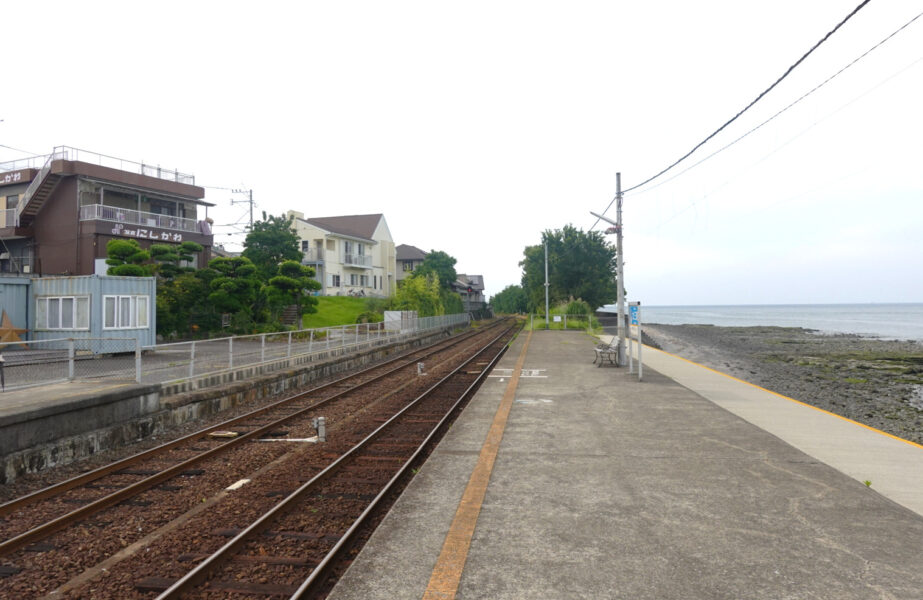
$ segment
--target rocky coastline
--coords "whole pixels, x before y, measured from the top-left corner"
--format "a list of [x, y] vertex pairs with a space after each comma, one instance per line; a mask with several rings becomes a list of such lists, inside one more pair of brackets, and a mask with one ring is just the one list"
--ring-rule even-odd
[[779, 327], [727, 327], [694, 324], [678, 325], [644, 324], [647, 341], [664, 350], [773, 391], [919, 444], [923, 444], [923, 345], [914, 341], [886, 340], [843, 334], [831, 335], [808, 329]]

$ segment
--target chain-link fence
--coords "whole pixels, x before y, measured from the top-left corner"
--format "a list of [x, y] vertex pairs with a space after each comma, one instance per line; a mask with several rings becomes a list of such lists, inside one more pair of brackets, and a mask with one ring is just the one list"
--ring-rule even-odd
[[104, 379], [139, 381], [141, 348], [136, 339], [114, 338], [68, 338], [58, 339], [0, 343], [0, 384], [4, 390], [78, 379]]
[[467, 313], [405, 320], [397, 323], [371, 323], [164, 344], [141, 347], [135, 339], [96, 338], [86, 339], [65, 339], [0, 343], [0, 372], [5, 390], [78, 379], [101, 379], [134, 381], [140, 383], [158, 383], [175, 382], [245, 366], [271, 362], [290, 357], [326, 353], [334, 348], [349, 351], [395, 343], [430, 331], [468, 325], [469, 319]]

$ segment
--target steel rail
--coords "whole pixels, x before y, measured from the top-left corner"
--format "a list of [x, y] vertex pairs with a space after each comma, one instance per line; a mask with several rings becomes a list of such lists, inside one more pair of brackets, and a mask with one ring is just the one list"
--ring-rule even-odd
[[[361, 371], [279, 400], [254, 410], [139, 453], [20, 497], [0, 505], [0, 517], [4, 516], [24, 507], [96, 480], [109, 474], [153, 457], [158, 454], [205, 436], [212, 432], [230, 428], [253, 417], [302, 399], [306, 396], [343, 383], [386, 365], [405, 359], [410, 355], [433, 348], [444, 341], [440, 341], [425, 347], [403, 353], [389, 360], [370, 367]], [[458, 344], [477, 332], [467, 332], [453, 341]]]
[[[376, 376], [294, 412], [281, 418], [236, 437], [221, 445], [206, 451], [125, 487], [0, 543], [0, 556], [8, 554], [28, 544], [39, 540], [55, 532], [65, 528], [72, 523], [130, 498], [181, 473], [201, 461], [231, 449], [278, 426], [323, 406], [347, 394], [384, 378], [415, 363], [418, 359], [413, 359]], [[289, 398], [289, 402], [293, 401], [349, 379], [347, 377]], [[433, 350], [424, 356], [430, 356], [467, 340], [473, 336], [464, 336], [441, 348], [433, 349], [438, 343], [427, 348]], [[192, 441], [220, 427], [214, 426], [180, 440]], [[252, 412], [244, 416], [250, 416], [264, 412], [270, 407], [279, 407], [280, 401], [269, 407]], [[109, 469], [110, 473], [138, 461], [114, 463], [121, 466], [117, 469]]]
[[[178, 598], [203, 582], [210, 572], [220, 567], [236, 553], [243, 544], [247, 543], [252, 535], [266, 529], [276, 517], [286, 513], [309, 491], [336, 472], [343, 463], [376, 438], [407, 412], [416, 406], [460, 371], [466, 367], [510, 331], [511, 327], [483, 346], [484, 347], [421, 394], [350, 449], [252, 523], [159, 595], [155, 600], [165, 600]], [[505, 352], [506, 344], [500, 353]], [[481, 374], [486, 373], [486, 368]]]

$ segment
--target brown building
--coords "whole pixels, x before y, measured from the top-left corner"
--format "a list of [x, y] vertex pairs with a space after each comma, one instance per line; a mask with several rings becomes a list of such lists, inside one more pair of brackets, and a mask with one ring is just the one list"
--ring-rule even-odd
[[[68, 147], [57, 147], [51, 155], [0, 163], [0, 273], [88, 275], [106, 273], [106, 244], [113, 239], [136, 239], [145, 250], [155, 243], [175, 244], [184, 241], [194, 241], [205, 248], [196, 258], [194, 266], [204, 266], [210, 258], [213, 237], [207, 215], [207, 207], [214, 205], [203, 201], [204, 189], [195, 185], [194, 176]], [[206, 207], [203, 216], [197, 211], [200, 206]]]

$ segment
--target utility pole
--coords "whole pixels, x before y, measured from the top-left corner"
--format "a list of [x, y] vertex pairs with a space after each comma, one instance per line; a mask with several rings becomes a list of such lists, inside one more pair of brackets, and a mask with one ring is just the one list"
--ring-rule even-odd
[[545, 264], [545, 281], [544, 285], [545, 289], [545, 298], [546, 330], [549, 329], [549, 291], [548, 270], [548, 252], [547, 239], [544, 244]]
[[620, 178], [620, 173], [616, 173], [616, 186], [617, 220], [613, 221], [605, 216], [591, 212], [590, 214], [614, 226], [607, 229], [606, 233], [617, 233], [616, 249], [617, 255], [617, 313], [618, 321], [617, 325], [618, 347], [618, 365], [623, 366], [627, 365], [626, 344], [625, 311], [623, 257], [622, 230], [622, 196]]
[[238, 194], [247, 194], [248, 198], [244, 200], [231, 200], [232, 205], [239, 203], [249, 203], [249, 227], [248, 229], [252, 231], [253, 225], [253, 189], [233, 189], [231, 193]]

